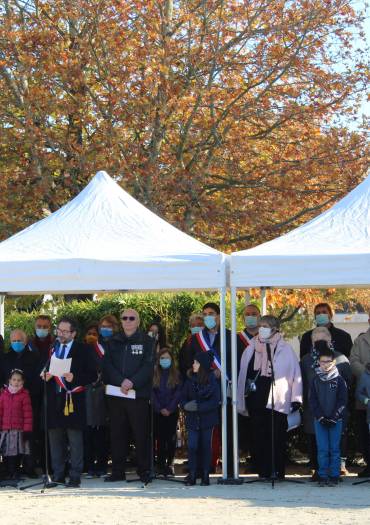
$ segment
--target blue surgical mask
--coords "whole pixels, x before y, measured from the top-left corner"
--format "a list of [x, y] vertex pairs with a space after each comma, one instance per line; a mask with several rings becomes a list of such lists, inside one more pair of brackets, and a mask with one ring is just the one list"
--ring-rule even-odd
[[203, 327], [196, 326], [195, 327], [191, 327], [191, 329], [190, 329], [192, 334], [194, 335], [201, 332], [202, 328]]
[[49, 334], [49, 330], [44, 328], [36, 328], [35, 331], [38, 338], [46, 338]]
[[11, 342], [11, 347], [15, 352], [19, 353], [23, 351], [25, 347], [25, 343], [21, 341], [13, 341], [15, 342]]
[[170, 368], [172, 362], [171, 358], [160, 358], [160, 365], [163, 369], [167, 369]]
[[316, 325], [319, 326], [321, 326], [326, 325], [330, 323], [330, 319], [328, 314], [324, 313], [320, 313], [315, 316]]
[[245, 316], [245, 324], [247, 328], [256, 328], [258, 323], [258, 317], [256, 316]]
[[216, 327], [217, 321], [216, 323], [216, 318], [212, 315], [207, 315], [205, 316], [204, 317], [204, 322], [205, 326], [209, 329], [212, 329]]
[[113, 335], [113, 329], [109, 327], [100, 327], [99, 330], [100, 335], [105, 338], [110, 337]]

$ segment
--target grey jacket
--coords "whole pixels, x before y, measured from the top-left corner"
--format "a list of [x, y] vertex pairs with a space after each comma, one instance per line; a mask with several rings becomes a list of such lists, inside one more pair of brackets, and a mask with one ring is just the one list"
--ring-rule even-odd
[[[314, 368], [312, 368], [313, 360], [311, 353], [305, 355], [300, 362], [301, 368], [303, 387], [303, 424], [304, 432], [311, 434], [315, 434], [314, 425], [314, 417], [309, 402], [309, 395], [312, 382], [316, 375]], [[335, 351], [334, 354], [338, 371], [345, 381], [348, 388], [351, 384], [352, 380], [352, 374], [350, 364], [346, 356]], [[347, 420], [347, 411], [343, 418], [343, 431], [346, 426]]]
[[370, 372], [366, 370], [361, 376], [356, 389], [356, 398], [361, 404], [363, 406], [366, 406], [367, 412], [367, 423], [370, 424], [370, 401], [365, 405], [364, 402], [366, 398], [370, 400]]
[[[362, 375], [365, 371], [367, 363], [370, 363], [370, 328], [364, 333], [359, 335], [356, 339], [353, 345], [350, 356], [350, 363], [352, 372], [356, 379], [357, 384], [358, 384]], [[356, 408], [364, 410], [367, 408], [356, 398]]]

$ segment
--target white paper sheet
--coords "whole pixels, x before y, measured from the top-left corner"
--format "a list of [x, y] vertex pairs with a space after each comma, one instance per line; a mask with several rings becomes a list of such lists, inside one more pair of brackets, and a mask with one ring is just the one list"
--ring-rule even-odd
[[105, 393], [108, 395], [132, 399], [136, 399], [136, 394], [135, 390], [132, 389], [128, 391], [128, 394], [124, 394], [119, 387], [111, 385], [106, 385]]
[[68, 373], [70, 372], [71, 366], [72, 358], [60, 359], [55, 356], [55, 354], [53, 354], [50, 360], [49, 373], [55, 376], [61, 377], [63, 374]]

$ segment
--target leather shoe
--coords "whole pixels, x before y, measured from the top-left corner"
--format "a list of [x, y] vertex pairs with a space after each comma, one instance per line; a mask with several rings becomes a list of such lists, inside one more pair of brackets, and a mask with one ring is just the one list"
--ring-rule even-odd
[[126, 479], [126, 478], [125, 474], [121, 475], [115, 474], [112, 473], [111, 475], [107, 476], [104, 478], [104, 482], [112, 482], [125, 481]]
[[65, 477], [54, 477], [53, 475], [52, 480], [53, 482], [58, 483], [65, 484]]
[[187, 486], [191, 486], [196, 485], [196, 478], [194, 474], [188, 474], [185, 479], [184, 482], [185, 485]]
[[70, 478], [67, 484], [66, 485], [67, 488], [79, 488], [81, 483], [80, 478]]
[[365, 467], [362, 471], [358, 473], [358, 477], [361, 478], [370, 478], [370, 469], [369, 467]]
[[204, 474], [201, 481], [200, 485], [203, 486], [209, 486], [210, 484], [209, 476], [208, 474]]

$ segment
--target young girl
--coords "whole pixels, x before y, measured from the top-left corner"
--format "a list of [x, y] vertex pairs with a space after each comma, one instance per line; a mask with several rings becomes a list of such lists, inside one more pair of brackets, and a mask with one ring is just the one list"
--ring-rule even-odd
[[13, 369], [10, 374], [8, 387], [4, 389], [0, 396], [0, 452], [6, 459], [9, 477], [12, 478], [17, 478], [17, 470], [22, 455], [30, 453], [29, 440], [32, 429], [32, 408], [29, 392], [23, 388], [24, 382], [24, 375], [22, 371], [18, 369]]
[[182, 389], [182, 384], [179, 372], [175, 366], [172, 353], [166, 348], [162, 348], [159, 352], [154, 369], [153, 388], [153, 412], [154, 436], [157, 443], [158, 461], [158, 466], [157, 470], [158, 474], [169, 475], [174, 475], [173, 464], [176, 446], [176, 433], [178, 417], [178, 407], [180, 400]]
[[[209, 474], [211, 463], [211, 455], [212, 449], [211, 444], [213, 427], [218, 424], [218, 416], [220, 400], [220, 389], [219, 384], [211, 368], [214, 359], [213, 352], [199, 352], [195, 354], [192, 370], [189, 374], [184, 386], [182, 404], [186, 414], [185, 424], [188, 431], [188, 446], [189, 474], [184, 483], [189, 486], [196, 484], [196, 473], [198, 468], [201, 468], [203, 473], [202, 477], [201, 486], [209, 485]], [[201, 457], [201, 465], [197, 465], [197, 458]], [[198, 448], [200, 453], [198, 456]]]

